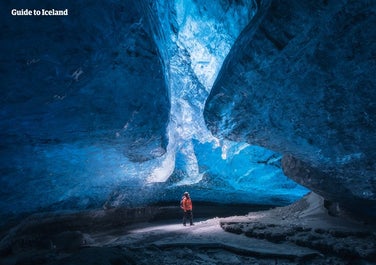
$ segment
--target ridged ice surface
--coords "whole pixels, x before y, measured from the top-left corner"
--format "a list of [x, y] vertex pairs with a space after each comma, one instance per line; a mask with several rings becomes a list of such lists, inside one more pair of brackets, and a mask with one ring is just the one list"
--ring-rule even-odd
[[376, 165], [374, 158], [376, 154], [375, 121], [376, 114], [375, 71], [375, 18], [376, 2], [364, 1], [287, 1], [273, 1], [264, 18], [259, 19], [259, 27], [249, 27], [237, 41], [229, 54], [207, 101], [204, 115], [210, 129], [215, 135], [235, 141], [244, 141], [266, 147], [284, 154], [283, 168], [286, 175], [322, 195], [327, 199], [338, 202], [343, 206], [374, 215], [376, 202]]
[[[160, 201], [179, 201], [182, 190], [189, 190], [195, 200], [235, 203], [285, 204], [295, 200], [308, 191], [287, 178], [281, 170], [281, 155], [261, 147], [251, 146], [243, 141], [235, 142], [214, 137], [207, 128], [203, 116], [205, 102], [225, 60], [241, 32], [267, 8], [269, 1], [259, 3], [253, 0], [233, 1], [161, 1], [110, 1], [85, 5], [77, 1], [46, 1], [42, 4], [27, 0], [14, 2], [2, 1], [0, 5], [2, 20], [2, 58], [0, 62], [1, 82], [0, 130], [1, 141], [0, 158], [1, 214], [16, 213], [41, 209], [78, 209], [104, 206], [137, 205]], [[69, 8], [69, 17], [11, 17], [11, 8]]]

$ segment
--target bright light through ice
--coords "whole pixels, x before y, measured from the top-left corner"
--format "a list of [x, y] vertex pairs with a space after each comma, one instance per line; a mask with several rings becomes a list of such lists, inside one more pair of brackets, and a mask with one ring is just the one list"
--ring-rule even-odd
[[[167, 48], [168, 52], [162, 52], [166, 70], [166, 77], [170, 91], [170, 100], [171, 104], [170, 123], [168, 127], [169, 142], [167, 148], [167, 153], [163, 156], [164, 161], [159, 161], [159, 166], [149, 175], [147, 182], [154, 182], [165, 181], [175, 168], [176, 153], [184, 157], [185, 165], [183, 169], [188, 176], [178, 184], [191, 184], [196, 183], [202, 179], [192, 141], [194, 139], [202, 143], [211, 141], [216, 147], [219, 141], [213, 137], [206, 127], [203, 116], [203, 110], [206, 99], [217, 76], [221, 66], [237, 37], [253, 16], [256, 9], [254, 1], [250, 0], [242, 6], [235, 3], [224, 4], [216, 0], [175, 0], [173, 4], [167, 5], [164, 0], [156, 1], [158, 16], [165, 40], [157, 40], [157, 46], [163, 49]], [[171, 19], [165, 11], [167, 6], [174, 9], [171, 13], [175, 14], [176, 28], [172, 29]], [[227, 159], [226, 151], [232, 144], [227, 140], [223, 147], [222, 158]]]
[[147, 180], [147, 182], [151, 183], [152, 182], [163, 182], [167, 180], [168, 178], [173, 172], [175, 164], [175, 153], [173, 152], [167, 152], [166, 155], [165, 159], [162, 161], [160, 166], [154, 169], [154, 170], [150, 175]]
[[199, 22], [190, 17], [188, 17], [185, 26], [181, 29], [178, 40], [182, 44], [181, 46], [188, 50], [190, 54], [191, 62], [193, 70], [199, 80], [209, 92], [216, 78], [224, 58], [222, 57], [227, 54], [231, 46], [222, 39], [225, 44], [221, 47], [223, 54], [217, 55], [210, 52], [210, 46], [215, 46], [217, 45], [212, 43], [208, 44], [206, 39], [207, 35], [215, 26], [210, 23], [209, 25], [204, 22]]
[[223, 143], [222, 146], [222, 152], [221, 156], [223, 160], [227, 159], [227, 151], [228, 147], [227, 144]]
[[186, 159], [185, 170], [186, 172], [189, 177], [179, 182], [177, 185], [185, 185], [199, 182], [202, 178], [202, 173], [201, 175], [199, 171], [198, 162], [196, 156], [194, 152], [194, 148], [192, 142], [187, 142], [185, 146], [179, 150], [185, 157]]

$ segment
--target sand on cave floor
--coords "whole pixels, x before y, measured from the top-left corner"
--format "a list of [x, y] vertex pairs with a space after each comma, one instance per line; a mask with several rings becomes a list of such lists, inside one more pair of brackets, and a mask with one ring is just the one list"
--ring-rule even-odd
[[[102, 229], [73, 231], [60, 233], [57, 237], [52, 235], [48, 247], [38, 248], [16, 247], [11, 254], [5, 255], [0, 264], [108, 264], [116, 265], [123, 264], [256, 264], [376, 264], [376, 229], [374, 225], [352, 220], [329, 216], [325, 208], [323, 199], [317, 195], [312, 193], [296, 203], [285, 207], [278, 207], [267, 211], [251, 212], [246, 215], [221, 218], [197, 219], [194, 226], [183, 226], [180, 221], [162, 220], [151, 222], [142, 222], [125, 226], [109, 227]], [[8, 237], [8, 242], [17, 242], [17, 232], [13, 231], [13, 239]], [[22, 231], [22, 226], [17, 229]]]
[[220, 223], [222, 218], [212, 218], [214, 219], [196, 221], [193, 226], [188, 225], [184, 227], [181, 223], [171, 222], [160, 222], [133, 226], [131, 229], [125, 229], [123, 234], [119, 231], [113, 231], [109, 234], [98, 233], [91, 236], [92, 241], [90, 245], [98, 247], [104, 246], [108, 247], [125, 246], [130, 249], [135, 250], [139, 250], [144, 248], [167, 249], [183, 248], [200, 249], [222, 249], [236, 253], [242, 253], [250, 255], [287, 258], [292, 256], [297, 257], [302, 257], [315, 255], [319, 252], [305, 248], [287, 244], [283, 245], [248, 237], [244, 235], [239, 235], [227, 232], [222, 229]]
[[[279, 207], [267, 211], [253, 212], [243, 216], [235, 216], [196, 221], [194, 226], [184, 226], [178, 222], [159, 222], [133, 226], [126, 229], [123, 235], [119, 232], [114, 232], [115, 236], [99, 234], [92, 236], [92, 245], [113, 247], [118, 246], [124, 246], [135, 251], [148, 249], [151, 254], [152, 250], [165, 251], [163, 262], [173, 264], [178, 252], [181, 254], [183, 248], [190, 254], [193, 264], [200, 264], [203, 260], [216, 264], [242, 264], [246, 262], [256, 263], [275, 264], [325, 264], [329, 263], [338, 264], [351, 264], [357, 262], [361, 264], [372, 264], [376, 257], [375, 243], [376, 235], [375, 226], [362, 223], [358, 221], [330, 216], [324, 206], [324, 200], [313, 192], [298, 202], [286, 207]], [[218, 259], [210, 257], [209, 253], [216, 253], [215, 257], [222, 257]], [[225, 257], [218, 254], [219, 250], [226, 252]], [[148, 263], [148, 258], [141, 262]]]

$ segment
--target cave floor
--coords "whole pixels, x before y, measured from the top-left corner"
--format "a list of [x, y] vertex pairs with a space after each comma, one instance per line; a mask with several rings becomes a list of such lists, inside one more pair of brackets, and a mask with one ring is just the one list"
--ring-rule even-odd
[[[103, 233], [92, 235], [92, 246], [99, 247], [125, 247], [136, 255], [137, 264], [175, 264], [180, 261], [190, 264], [242, 264], [256, 262], [263, 260], [269, 264], [270, 261], [281, 260], [301, 260], [319, 255], [319, 252], [308, 248], [297, 246], [293, 244], [279, 244], [260, 239], [252, 238], [242, 235], [227, 232], [221, 228], [221, 218], [212, 218], [214, 219], [196, 221], [194, 226], [184, 226], [180, 223], [172, 222], [168, 223], [162, 222], [135, 226], [123, 234], [119, 236], [119, 231], [113, 231], [109, 234], [103, 234]], [[150, 263], [151, 257], [154, 263]]]
[[[287, 207], [278, 207], [268, 211], [251, 212], [246, 215], [222, 218], [196, 219], [194, 226], [183, 226], [179, 220], [159, 220], [151, 222], [139, 222], [122, 226], [105, 225], [100, 212], [90, 216], [94, 223], [88, 224], [88, 220], [76, 215], [69, 217], [50, 218], [48, 224], [40, 218], [32, 219], [13, 229], [1, 240], [2, 258], [0, 264], [8, 265], [17, 264], [144, 264], [301, 264], [376, 264], [376, 230], [375, 225], [329, 216], [323, 206], [322, 197], [312, 194]], [[95, 224], [99, 225], [102, 229], [87, 229]], [[85, 222], [88, 227], [82, 226]]]

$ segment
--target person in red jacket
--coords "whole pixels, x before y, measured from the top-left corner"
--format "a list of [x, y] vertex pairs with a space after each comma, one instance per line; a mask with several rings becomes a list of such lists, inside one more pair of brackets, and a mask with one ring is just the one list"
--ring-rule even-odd
[[183, 219], [183, 225], [186, 226], [186, 221], [188, 217], [190, 221], [190, 225], [194, 225], [193, 222], [193, 216], [192, 212], [193, 208], [192, 203], [190, 196], [188, 192], [185, 192], [182, 198], [181, 203], [181, 208], [182, 208], [184, 212]]

